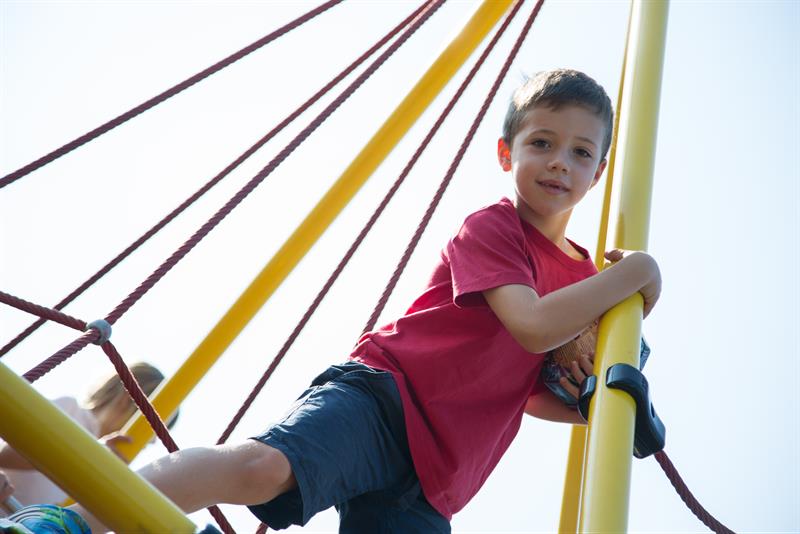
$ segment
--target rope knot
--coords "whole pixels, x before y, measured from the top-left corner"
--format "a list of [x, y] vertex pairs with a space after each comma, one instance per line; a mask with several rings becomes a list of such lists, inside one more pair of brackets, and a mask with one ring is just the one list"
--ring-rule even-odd
[[111, 336], [112, 330], [111, 324], [104, 319], [100, 319], [87, 324], [86, 331], [87, 332], [92, 329], [96, 330], [99, 334], [99, 338], [92, 342], [97, 345], [101, 345], [109, 340]]

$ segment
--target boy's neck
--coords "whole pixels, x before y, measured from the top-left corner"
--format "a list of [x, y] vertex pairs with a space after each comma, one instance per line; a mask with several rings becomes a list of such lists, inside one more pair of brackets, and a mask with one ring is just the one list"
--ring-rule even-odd
[[571, 210], [552, 217], [543, 217], [529, 209], [520, 208], [519, 203], [515, 202], [516, 208], [518, 213], [521, 218], [533, 226], [543, 235], [557, 246], [566, 252], [572, 248], [568, 243], [565, 237], [566, 230], [571, 214]]

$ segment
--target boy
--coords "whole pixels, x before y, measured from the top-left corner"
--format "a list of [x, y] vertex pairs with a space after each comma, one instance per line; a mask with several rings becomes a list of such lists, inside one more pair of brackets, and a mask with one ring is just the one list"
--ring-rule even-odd
[[[545, 353], [572, 340], [612, 306], [638, 291], [644, 296], [644, 314], [649, 313], [660, 293], [660, 275], [655, 261], [645, 253], [613, 251], [605, 256], [617, 264], [598, 275], [585, 249], [563, 237], [572, 210], [604, 172], [612, 131], [612, 107], [604, 90], [585, 74], [568, 69], [539, 73], [515, 92], [497, 148], [500, 167], [515, 179], [515, 201], [504, 199], [469, 216], [456, 236], [444, 248], [425, 291], [400, 319], [362, 337], [347, 363], [332, 367], [317, 378], [280, 423], [243, 444], [181, 450], [142, 469], [140, 473], [188, 513], [219, 502], [249, 505], [253, 513], [274, 530], [305, 523], [317, 512], [336, 504], [340, 514], [340, 533], [419, 533], [450, 532], [449, 519], [476, 494], [518, 431], [523, 413], [555, 421], [583, 424], [577, 412], [565, 406], [540, 384], [539, 375]], [[589, 354], [572, 364], [571, 373], [578, 383], [593, 371]], [[579, 391], [568, 379], [560, 384], [575, 397]]]

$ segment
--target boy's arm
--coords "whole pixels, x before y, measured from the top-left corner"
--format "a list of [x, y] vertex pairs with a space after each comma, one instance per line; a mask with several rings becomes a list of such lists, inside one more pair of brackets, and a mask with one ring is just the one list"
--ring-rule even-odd
[[[525, 413], [538, 418], [558, 422], [564, 422], [574, 424], [586, 424], [576, 408], [567, 406], [563, 401], [547, 390], [528, 398], [525, 408]], [[583, 355], [578, 360], [571, 363], [570, 372], [578, 384], [582, 383], [585, 378], [593, 373], [593, 355]], [[562, 377], [560, 381], [562, 387], [577, 400], [580, 393], [579, 387], [574, 385], [568, 378]]]
[[483, 291], [486, 301], [502, 323], [520, 345], [530, 353], [544, 353], [568, 342], [609, 309], [632, 294], [639, 292], [644, 296], [644, 315], [648, 314], [660, 295], [661, 281], [659, 269], [654, 259], [644, 252], [633, 252], [611, 251], [605, 255], [610, 260], [618, 262], [598, 274], [540, 297], [528, 286], [517, 284], [507, 285]]
[[569, 407], [554, 395], [548, 391], [539, 394], [535, 396], [529, 397], [525, 407], [525, 413], [534, 417], [550, 421], [585, 425], [586, 421], [582, 418], [577, 409]]

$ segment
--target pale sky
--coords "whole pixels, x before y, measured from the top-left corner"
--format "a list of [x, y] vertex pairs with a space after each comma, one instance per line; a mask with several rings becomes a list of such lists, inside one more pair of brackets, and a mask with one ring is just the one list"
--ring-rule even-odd
[[[666, 450], [701, 504], [735, 532], [800, 532], [800, 361], [798, 265], [800, 176], [800, 3], [788, 1], [673, 1], [670, 10], [656, 160], [650, 250], [661, 266], [665, 292], [643, 329], [654, 351], [645, 370], [657, 411], [667, 426]], [[108, 134], [0, 191], [0, 290], [46, 305], [53, 305], [221, 169], [417, 6], [416, 1], [346, 2], [222, 72]], [[318, 2], [21, 2], [0, 0], [0, 174], [11, 172], [210, 65], [310, 9]], [[174, 270], [117, 323], [112, 339], [127, 361], [148, 360], [170, 375], [196, 346], [365, 143], [474, 8], [473, 1], [451, 0], [367, 83]], [[231, 439], [244, 439], [276, 420], [317, 373], [347, 356], [534, 2], [528, 2], [387, 212]], [[381, 320], [385, 322], [404, 310], [422, 286], [440, 248], [468, 213], [514, 192], [496, 163], [494, 149], [507, 99], [522, 75], [557, 66], [586, 70], [616, 99], [628, 2], [547, 1], [538, 18]], [[184, 404], [173, 435], [181, 448], [213, 444], [455, 89], [452, 83], [422, 118]], [[477, 497], [453, 521], [454, 533], [553, 532], [557, 527], [570, 427], [526, 418], [515, 442]], [[322, 109], [316, 106], [186, 214], [65, 311], [88, 321], [104, 317]], [[705, 532], [705, 527], [686, 509], [653, 459], [633, 460], [629, 529], [632, 533]], [[101, 350], [90, 346], [35, 385], [46, 396], [80, 396], [111, 368]], [[21, 374], [77, 337], [75, 331], [49, 324], [2, 360]], [[576, 211], [568, 235], [594, 252], [601, 188], [596, 188]], [[29, 325], [31, 317], [0, 306], [0, 345]], [[238, 532], [253, 531], [257, 521], [245, 508], [223, 507]], [[331, 509], [315, 517], [303, 532], [336, 533], [337, 516]], [[160, 444], [145, 450], [134, 466], [164, 454]], [[213, 520], [202, 511], [191, 518], [201, 525]]]

